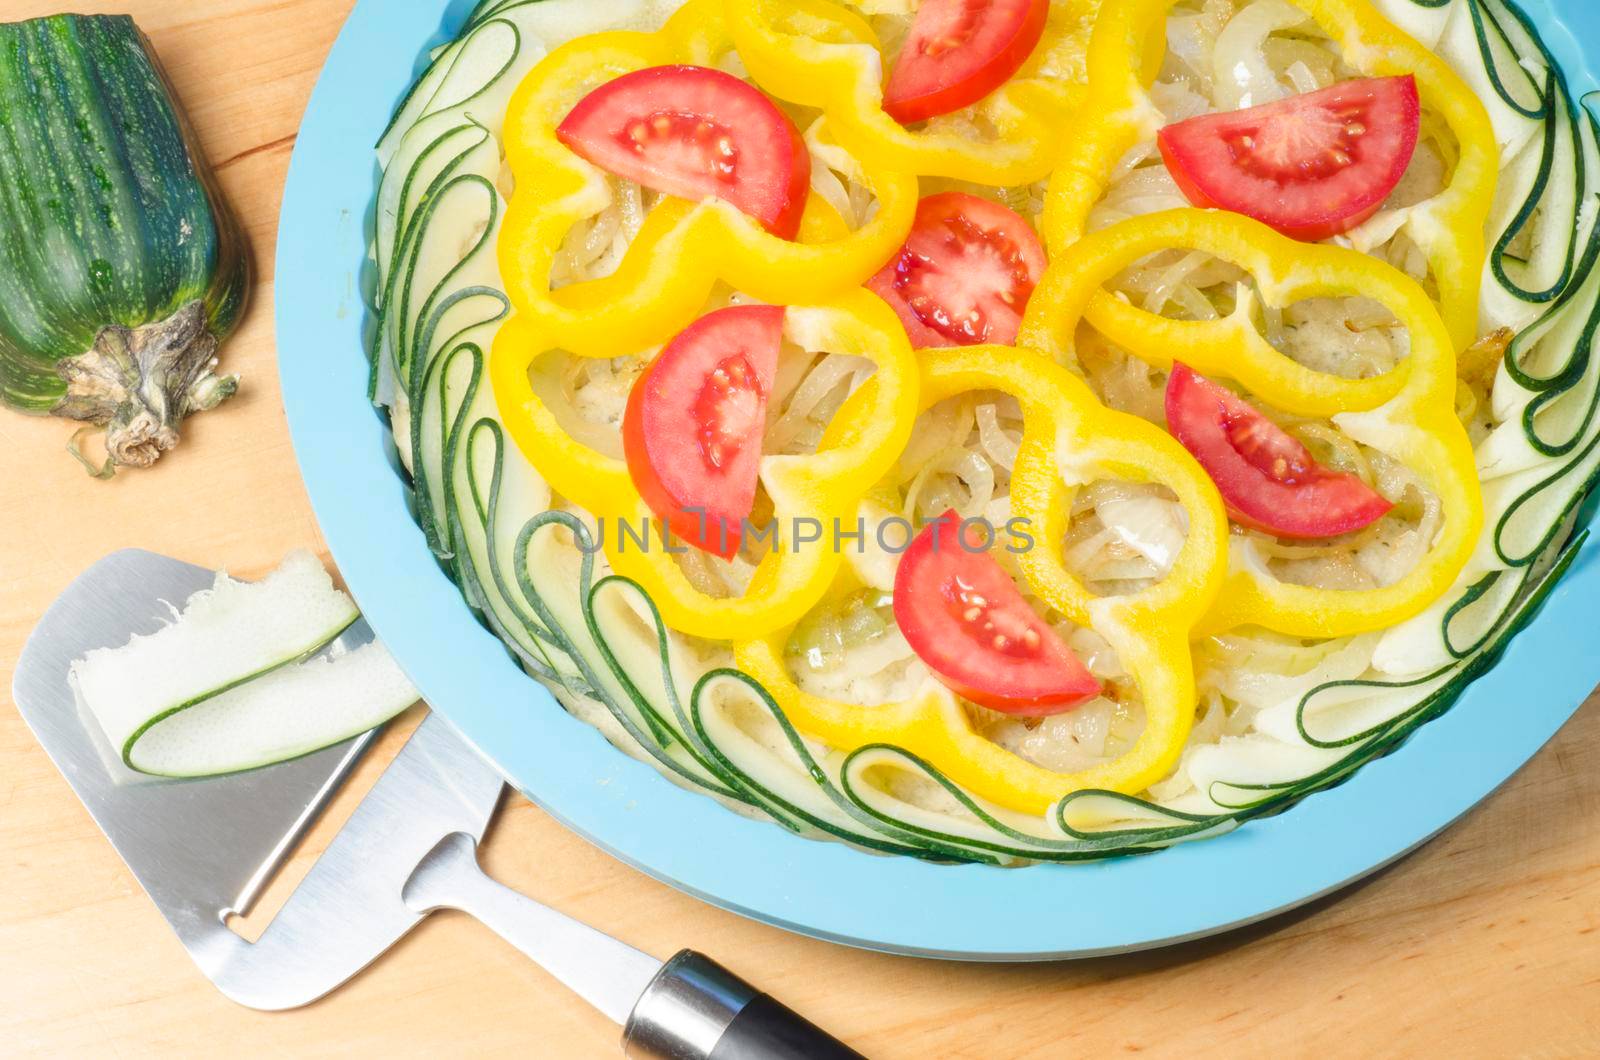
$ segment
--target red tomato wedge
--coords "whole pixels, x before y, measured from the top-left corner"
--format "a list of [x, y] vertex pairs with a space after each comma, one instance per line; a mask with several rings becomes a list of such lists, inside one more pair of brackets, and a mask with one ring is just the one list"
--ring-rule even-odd
[[1344, 81], [1321, 90], [1237, 111], [1203, 115], [1168, 126], [1159, 133], [1159, 147], [1170, 173], [1191, 204], [1219, 208], [1251, 216], [1294, 238], [1313, 242], [1350, 230], [1375, 214], [1400, 181], [1413, 156], [1419, 135], [1420, 105], [1414, 77], [1404, 76]]
[[1008, 574], [972, 534], [964, 546], [960, 518], [951, 510], [927, 526], [909, 545], [898, 564], [893, 597], [896, 622], [912, 648], [947, 687], [973, 702], [998, 711], [1025, 716], [1044, 716], [1062, 713], [1098, 695], [1103, 688], [1063, 640], [1027, 603]]
[[626, 74], [591, 91], [571, 111], [556, 131], [562, 142], [576, 154], [611, 173], [663, 193], [696, 202], [712, 196], [727, 201], [782, 238], [792, 238], [797, 232], [809, 188], [811, 165], [809, 153], [793, 123], [772, 101], [746, 82], [724, 72], [706, 67], [678, 65], [647, 68]]
[[1004, 205], [968, 193], [946, 192], [921, 199], [907, 244], [866, 285], [896, 310], [914, 347], [921, 348], [991, 343], [1007, 345], [1015, 342], [1024, 310], [1047, 263], [1044, 250], [1030, 223]]
[[1205, 378], [1181, 363], [1175, 363], [1167, 384], [1166, 413], [1171, 432], [1199, 462], [1216, 485], [1234, 521], [1286, 538], [1315, 539], [1331, 537], [1365, 528], [1390, 511], [1393, 505], [1354, 475], [1334, 471], [1318, 463], [1305, 446], [1232, 391]]
[[631, 478], [645, 501], [682, 542], [730, 559], [740, 548], [741, 522], [750, 515], [755, 500], [768, 401], [779, 360], [784, 314], [782, 306], [735, 306], [712, 312], [688, 327], [667, 345], [633, 387], [624, 417], [622, 441]]
[[922, 0], [884, 91], [883, 110], [902, 125], [953, 112], [978, 101], [1005, 83], [1026, 61], [1042, 37], [1048, 14], [1049, 0]]

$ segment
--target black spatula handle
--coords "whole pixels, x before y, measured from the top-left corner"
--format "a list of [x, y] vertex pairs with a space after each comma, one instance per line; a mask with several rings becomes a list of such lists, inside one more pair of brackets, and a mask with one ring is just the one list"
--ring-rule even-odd
[[638, 1001], [623, 1032], [624, 1049], [628, 1056], [651, 1060], [865, 1060], [860, 1054], [704, 955], [686, 949], [668, 961]]

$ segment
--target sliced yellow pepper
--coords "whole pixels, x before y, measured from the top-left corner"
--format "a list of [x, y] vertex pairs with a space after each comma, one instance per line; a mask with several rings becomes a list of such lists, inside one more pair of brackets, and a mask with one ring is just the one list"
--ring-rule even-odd
[[823, 110], [830, 136], [870, 167], [1005, 186], [1028, 184], [1046, 177], [1057, 159], [1064, 122], [1072, 121], [1085, 96], [1083, 57], [1095, 5], [1087, 0], [1052, 2], [1043, 38], [1031, 57], [1010, 81], [970, 109], [973, 122], [941, 117], [914, 129], [902, 126], [882, 110], [883, 60], [874, 31], [856, 12], [828, 0], [726, 0], [725, 17], [741, 58], [756, 83], [779, 98]]
[[[1072, 364], [1076, 331], [1083, 320], [1106, 325], [1119, 346], [1156, 367], [1168, 369], [1174, 360], [1233, 380], [1287, 412], [1331, 417], [1344, 431], [1405, 463], [1441, 502], [1445, 525], [1421, 564], [1393, 584], [1373, 590], [1325, 590], [1280, 582], [1245, 553], [1238, 553], [1227, 587], [1202, 629], [1208, 633], [1248, 624], [1308, 637], [1333, 637], [1389, 627], [1416, 615], [1449, 589], [1473, 552], [1483, 525], [1483, 504], [1472, 446], [1455, 412], [1455, 354], [1452, 340], [1431, 300], [1418, 284], [1384, 263], [1349, 249], [1298, 243], [1251, 219], [1225, 212], [1182, 209], [1136, 217], [1087, 236], [1056, 255], [1033, 299], [1022, 329], [1023, 338]], [[1134, 262], [1150, 254], [1175, 248], [1201, 251], [1247, 269], [1267, 301], [1280, 305], [1310, 297], [1363, 296], [1383, 304], [1408, 331], [1410, 354], [1398, 368], [1372, 380], [1354, 381], [1309, 371], [1265, 343], [1241, 314], [1221, 322], [1144, 321], [1150, 315], [1112, 300], [1103, 285]]]
[[[789, 306], [785, 315], [785, 337], [805, 349], [864, 357], [874, 362], [877, 371], [842, 407], [836, 445], [812, 455], [769, 455], [762, 460], [760, 478], [773, 503], [782, 546], [765, 555], [744, 595], [730, 598], [712, 597], [695, 588], [664, 545], [659, 525], [632, 482], [625, 461], [599, 453], [571, 437], [534, 390], [528, 372], [532, 362], [555, 347], [525, 316], [511, 319], [497, 335], [491, 357], [491, 378], [502, 421], [527, 459], [556, 492], [604, 522], [603, 545], [613, 571], [637, 582], [654, 600], [667, 626], [691, 635], [725, 641], [792, 625], [826, 593], [842, 557], [829, 540], [799, 545], [789, 534], [798, 518], [818, 519], [825, 535], [892, 466], [909, 439], [917, 408], [918, 376], [915, 357], [893, 311], [871, 295], [858, 289], [822, 306]], [[621, 535], [623, 526], [654, 526], [647, 549]]]
[[[1091, 787], [1136, 794], [1169, 773], [1176, 763], [1192, 727], [1196, 698], [1189, 636], [1221, 590], [1227, 563], [1227, 519], [1215, 490], [1198, 465], [1178, 443], [1148, 423], [1104, 407], [1078, 378], [1037, 352], [993, 346], [922, 351], [921, 409], [963, 392], [997, 390], [1014, 396], [1023, 407], [1024, 433], [1011, 481], [1012, 516], [1028, 520], [1037, 545], [1019, 557], [1024, 576], [1036, 595], [1075, 623], [1091, 627], [1108, 640], [1141, 690], [1147, 724], [1130, 752], [1107, 764], [1077, 773], [1058, 773], [1026, 761], [975, 732], [965, 712], [948, 692], [931, 684], [908, 701], [870, 707], [828, 700], [800, 690], [784, 661], [792, 625], [735, 644], [737, 665], [761, 683], [799, 729], [843, 751], [885, 741], [918, 755], [965, 789], [1000, 806], [1041, 814], [1068, 793]], [[1076, 487], [1104, 478], [1163, 483], [1174, 491], [1189, 515], [1189, 533], [1171, 571], [1161, 582], [1136, 594], [1097, 598], [1064, 566], [1059, 546]], [[864, 410], [858, 408], [834, 423], [844, 437]]]
[[612, 275], [553, 289], [551, 264], [573, 225], [606, 209], [612, 198], [605, 174], [560, 143], [555, 128], [591, 88], [639, 68], [678, 63], [713, 64], [732, 47], [723, 29], [719, 0], [691, 0], [658, 33], [610, 32], [581, 37], [555, 50], [534, 68], [513, 95], [506, 120], [506, 152], [516, 183], [498, 243], [501, 274], [517, 315], [554, 346], [588, 357], [628, 356], [679, 331], [695, 317], [720, 279], [759, 300], [775, 303], [808, 303], [826, 300], [867, 280], [901, 246], [913, 222], [917, 199], [916, 177], [866, 164], [858, 176], [877, 198], [876, 214], [854, 231], [844, 228], [836, 212], [815, 195], [810, 196], [797, 241], [782, 240], [727, 203], [715, 200], [694, 204], [668, 198], [653, 210]]
[[[1414, 208], [1404, 228], [1426, 254], [1438, 291], [1439, 306], [1456, 348], [1462, 350], [1478, 337], [1480, 287], [1486, 256], [1484, 231], [1494, 199], [1499, 163], [1498, 146], [1484, 105], [1446, 63], [1384, 18], [1367, 0], [1297, 0], [1299, 6], [1338, 44], [1346, 61], [1368, 77], [1414, 74], [1423, 110], [1439, 115], [1453, 135], [1460, 152], [1444, 191]], [[1050, 184], [1043, 221], [1046, 244], [1054, 254], [1084, 234], [1090, 211], [1103, 194], [1119, 161], [1135, 146], [1154, 137], [1164, 121], [1146, 90], [1159, 66], [1166, 16], [1176, 0], [1105, 0], [1088, 51], [1090, 102]]]
[[1221, 211], [1176, 210], [1137, 217], [1087, 238], [1040, 288], [1027, 329], [1054, 328], [1049, 341], [1030, 330], [1033, 341], [1061, 350], [1066, 328], [1080, 310], [1056, 304], [1063, 284], [1079, 292], [1090, 269], [1108, 280], [1141, 257], [1177, 248], [1196, 247], [1243, 268], [1254, 281], [1254, 287], [1241, 285], [1236, 310], [1220, 320], [1181, 320], [1144, 310], [1101, 289], [1094, 291], [1081, 316], [1108, 340], [1164, 371], [1177, 359], [1204, 375], [1244, 382], [1257, 397], [1289, 413], [1325, 418], [1341, 412], [1373, 408], [1396, 396], [1405, 384], [1409, 370], [1404, 363], [1374, 378], [1348, 378], [1308, 368], [1271, 345], [1254, 322], [1257, 299], [1280, 308], [1306, 298], [1346, 296], [1384, 287], [1397, 273], [1377, 259], [1333, 246], [1297, 243], [1246, 217]]

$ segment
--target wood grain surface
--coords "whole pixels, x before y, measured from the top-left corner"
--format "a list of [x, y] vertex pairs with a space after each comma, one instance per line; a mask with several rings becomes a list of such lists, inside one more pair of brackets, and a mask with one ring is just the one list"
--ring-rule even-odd
[[[864, 953], [801, 938], [704, 905], [612, 861], [520, 799], [508, 807], [490, 836], [485, 862], [508, 883], [661, 956], [689, 943], [713, 954], [875, 1057], [1311, 1056], [1600, 1056], [1600, 711], [1593, 701], [1499, 794], [1420, 852], [1364, 884], [1302, 911], [1226, 937], [1129, 958], [1028, 966], [967, 966]], [[588, 1057], [616, 1055], [613, 1029], [484, 929], [454, 914], [433, 918], [349, 986], [308, 1010], [267, 1016], [235, 1007], [208, 986], [11, 708], [0, 709], [0, 1054], [78, 1056], [319, 1055]], [[126, 0], [77, 6], [135, 14], [160, 51], [253, 242], [259, 274], [252, 311], [224, 359], [245, 381], [236, 401], [191, 423], [181, 448], [153, 471], [93, 482], [66, 456], [67, 425], [0, 412], [0, 684], [8, 698], [14, 661], [38, 614], [77, 573], [115, 547], [140, 546], [249, 576], [267, 570], [292, 546], [322, 547], [289, 444], [274, 363], [272, 258], [281, 192], [302, 109], [350, 0]], [[0, 18], [48, 14], [60, 0], [3, 0]], [[332, 833], [333, 819], [316, 832], [288, 875], [301, 872]], [[1095, 916], [1066, 899], [1038, 916]]]

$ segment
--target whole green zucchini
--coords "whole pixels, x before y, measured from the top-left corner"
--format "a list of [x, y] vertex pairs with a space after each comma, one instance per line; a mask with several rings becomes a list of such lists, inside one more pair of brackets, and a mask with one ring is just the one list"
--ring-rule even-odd
[[235, 393], [238, 377], [216, 375], [216, 350], [241, 317], [251, 280], [248, 253], [239, 225], [226, 206], [150, 45], [131, 18], [62, 15], [0, 25], [0, 401], [23, 411], [86, 421], [106, 428], [107, 474], [117, 465], [148, 466], [178, 442], [180, 422], [191, 412], [208, 410]]

